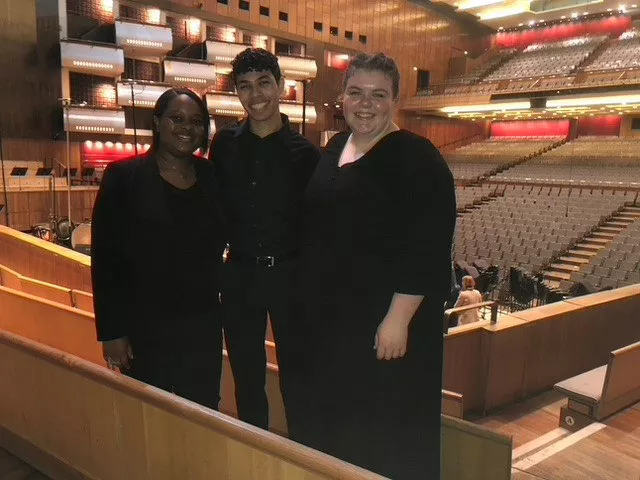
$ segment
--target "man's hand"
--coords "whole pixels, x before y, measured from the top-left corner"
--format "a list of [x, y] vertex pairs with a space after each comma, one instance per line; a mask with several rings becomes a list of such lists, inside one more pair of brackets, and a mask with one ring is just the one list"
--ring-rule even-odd
[[120, 369], [126, 369], [130, 368], [130, 360], [133, 359], [133, 352], [128, 337], [122, 337], [122, 338], [106, 341], [102, 343], [103, 351], [103, 356], [108, 366], [111, 370]]

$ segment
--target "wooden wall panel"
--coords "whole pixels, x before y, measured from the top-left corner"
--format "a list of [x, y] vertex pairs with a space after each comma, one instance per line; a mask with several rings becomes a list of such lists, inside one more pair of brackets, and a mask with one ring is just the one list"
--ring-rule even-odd
[[485, 137], [485, 127], [484, 122], [475, 122], [452, 119], [430, 115], [418, 115], [411, 113], [402, 113], [400, 123], [405, 128], [411, 131], [427, 138], [437, 147], [442, 149], [451, 146], [460, 146], [466, 141], [477, 141]]
[[[325, 44], [326, 49], [334, 48], [372, 52], [381, 51], [395, 58], [401, 71], [404, 85], [402, 92], [402, 97], [414, 95], [416, 88], [416, 76], [413, 67], [431, 71], [432, 82], [437, 83], [444, 81], [448, 69], [449, 59], [472, 47], [473, 41], [462, 26], [453, 21], [412, 3], [408, 0], [397, 0], [393, 2], [372, 2], [364, 8], [361, 0], [271, 0], [251, 1], [250, 13], [238, 9], [236, 1], [230, 1], [228, 7], [211, 0], [204, 3], [204, 11], [222, 17], [215, 19], [233, 24], [235, 20], [243, 23], [242, 28], [253, 27], [257, 33], [288, 38], [294, 33], [300, 42], [319, 41]], [[263, 22], [258, 14], [260, 5], [270, 8], [270, 17], [277, 19], [279, 10], [289, 14], [289, 22]], [[192, 0], [179, 0], [174, 3], [187, 8], [193, 8]], [[324, 25], [321, 33], [313, 29], [314, 22], [320, 22]], [[344, 31], [348, 29], [354, 33], [352, 41], [345, 39]], [[338, 36], [331, 35], [330, 30], [332, 26], [338, 27]], [[366, 36], [366, 45], [359, 41], [360, 35]], [[245, 27], [244, 22], [250, 23]]]
[[[91, 332], [89, 315], [0, 287], [0, 301], [8, 307], [0, 312], [0, 386], [5, 394], [0, 397], [0, 427], [20, 436], [70, 466], [90, 474], [92, 478], [117, 479], [175, 479], [187, 472], [192, 480], [210, 478], [285, 480], [339, 479], [344, 480], [383, 479], [376, 475], [206, 409], [162, 391], [98, 367], [104, 365], [99, 346]], [[478, 480], [507, 480], [510, 476], [512, 440], [507, 437], [458, 419], [442, 417], [442, 448], [443, 480], [473, 477]], [[284, 418], [282, 404], [278, 389], [278, 370], [268, 369], [267, 388], [272, 409], [282, 426]], [[223, 404], [233, 404], [233, 392], [228, 381], [223, 383]], [[229, 379], [230, 370], [226, 361], [224, 376]], [[65, 409], [70, 415], [57, 415]], [[0, 439], [8, 437], [0, 432]], [[43, 345], [63, 350], [56, 351]]]
[[[7, 195], [9, 214], [9, 222], [11, 227], [17, 230], [26, 231], [36, 224], [48, 222], [52, 205], [52, 196], [50, 192], [36, 191], [9, 191]], [[74, 188], [71, 193], [71, 217], [75, 224], [91, 220], [93, 203], [97, 194], [97, 188], [81, 189]], [[58, 191], [55, 195], [55, 209], [59, 217], [67, 217], [68, 208], [67, 191]], [[6, 225], [6, 219], [4, 211], [0, 215], [0, 225]], [[4, 203], [3, 198], [0, 203]]]
[[59, 70], [56, 66], [56, 51], [54, 47], [59, 41], [59, 32], [55, 2], [22, 2], [18, 0], [0, 0], [0, 42], [2, 46], [2, 55], [0, 55], [0, 99], [4, 107], [0, 110], [0, 131], [3, 137], [36, 138], [41, 139], [52, 138], [62, 124], [54, 119], [53, 111], [59, 103], [61, 81]]

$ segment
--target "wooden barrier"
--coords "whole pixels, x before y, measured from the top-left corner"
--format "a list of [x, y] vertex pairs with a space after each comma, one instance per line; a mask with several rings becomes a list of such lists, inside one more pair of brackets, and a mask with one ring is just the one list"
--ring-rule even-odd
[[[485, 412], [527, 397], [550, 388], [559, 381], [606, 362], [608, 353], [631, 341], [640, 340], [640, 322], [634, 322], [634, 312], [640, 311], [640, 284], [615, 290], [577, 298], [503, 316], [497, 324], [481, 322], [454, 328], [445, 336], [443, 388], [464, 395], [464, 410]], [[90, 292], [90, 258], [86, 256], [0, 226], [0, 262], [26, 276], [72, 289]]]
[[[96, 340], [92, 314], [84, 312], [5, 287], [0, 287], [0, 330], [5, 330], [7, 335], [16, 334], [79, 357], [71, 362], [69, 355], [64, 356], [64, 362], [70, 366], [82, 364], [81, 359], [104, 366], [100, 345]], [[471, 428], [466, 422], [456, 423], [454, 419], [443, 417], [443, 442], [450, 446], [442, 451], [443, 468], [454, 476], [443, 476], [442, 480], [452, 480], [460, 478], [460, 472], [479, 480], [493, 480], [508, 479], [510, 474], [510, 447], [505, 450], [505, 445], [511, 443], [509, 438], [497, 435], [481, 427]], [[274, 432], [286, 434], [286, 422], [279, 387], [277, 366], [269, 363], [267, 375], [267, 394], [269, 398], [272, 428]], [[223, 364], [221, 412], [235, 415], [233, 380], [226, 356]], [[460, 413], [462, 397], [449, 391], [447, 409]], [[79, 404], [81, 396], [74, 399], [75, 403], [68, 403], [70, 409], [79, 408], [81, 412], [86, 412]], [[194, 433], [190, 430], [186, 432], [171, 432], [182, 439]], [[55, 445], [59, 438], [47, 437], [52, 445], [47, 444], [48, 448], [60, 448]], [[33, 441], [29, 435], [4, 427], [29, 441]], [[164, 399], [168, 395], [148, 386], [144, 392], [159, 392]], [[241, 476], [235, 478], [286, 478], [277, 475], [273, 477], [257, 477]], [[0, 366], [0, 389], [4, 389], [2, 371]], [[491, 463], [484, 462], [486, 452], [493, 459]], [[124, 478], [142, 479], [150, 477], [132, 475]], [[92, 457], [83, 446], [83, 458]], [[327, 478], [362, 478], [327, 475]], [[183, 444], [174, 445], [182, 455]], [[40, 402], [48, 401], [48, 394], [39, 398]], [[37, 400], [29, 400], [35, 409]], [[155, 421], [158, 417], [149, 417], [146, 421]], [[462, 454], [451, 446], [468, 452]], [[108, 373], [116, 378], [122, 378], [117, 374]], [[504, 474], [496, 475], [496, 470], [501, 470]], [[87, 401], [94, 401], [90, 394]], [[175, 420], [171, 420], [171, 425], [176, 426]], [[69, 454], [73, 453], [72, 448], [68, 447]], [[130, 465], [136, 459], [128, 459]], [[39, 444], [35, 444], [39, 449], [44, 448]], [[252, 463], [250, 459], [245, 458], [246, 462]], [[191, 461], [201, 461], [195, 457]], [[38, 383], [34, 380], [33, 389]], [[0, 409], [0, 417], [4, 416]]]
[[0, 284], [12, 289], [21, 290], [22, 286], [20, 276], [17, 272], [2, 265], [0, 265]]
[[559, 381], [606, 363], [610, 351], [640, 339], [640, 323], [636, 320], [640, 307], [640, 284], [572, 299], [502, 316], [498, 323], [480, 322], [457, 328], [445, 336], [444, 388], [464, 394], [464, 410], [486, 412], [549, 389]]
[[92, 292], [90, 266], [90, 257], [66, 248], [4, 226], [0, 225], [0, 263], [24, 276], [57, 285], [86, 292]]
[[[0, 436], [5, 442], [11, 439], [34, 466], [52, 475], [65, 466], [74, 478], [156, 480], [186, 478], [194, 480], [205, 479], [325, 480], [329, 479], [352, 480], [378, 479], [382, 477], [213, 411], [64, 353], [5, 332], [0, 333], [0, 425], [6, 434]], [[2, 445], [12, 452], [12, 445]]]
[[71, 290], [72, 297], [74, 306], [79, 309], [87, 312], [94, 313], [93, 294], [78, 290]]
[[22, 276], [20, 276], [21, 287], [21, 290], [26, 293], [58, 303], [72, 307], [74, 306], [70, 289]]

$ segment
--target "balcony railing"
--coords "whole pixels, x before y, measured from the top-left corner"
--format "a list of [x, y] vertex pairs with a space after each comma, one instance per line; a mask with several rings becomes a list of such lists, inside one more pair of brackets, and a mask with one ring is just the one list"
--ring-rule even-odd
[[97, 75], [105, 77], [116, 77], [120, 75], [124, 72], [124, 53], [123, 49], [114, 45], [99, 44], [92, 42], [85, 42], [73, 40], [62, 40], [60, 44], [62, 66], [72, 71], [92, 75]]

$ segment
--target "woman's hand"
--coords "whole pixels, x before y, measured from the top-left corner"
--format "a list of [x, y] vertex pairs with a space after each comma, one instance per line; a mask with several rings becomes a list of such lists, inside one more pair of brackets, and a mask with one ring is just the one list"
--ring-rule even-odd
[[130, 368], [130, 359], [133, 359], [133, 354], [130, 342], [127, 337], [102, 342], [103, 356], [108, 366], [111, 370], [120, 369], [126, 369]]
[[377, 352], [377, 358], [380, 360], [390, 360], [400, 358], [405, 355], [407, 347], [409, 321], [399, 318], [393, 318], [388, 314], [380, 324], [375, 335], [374, 346]]

